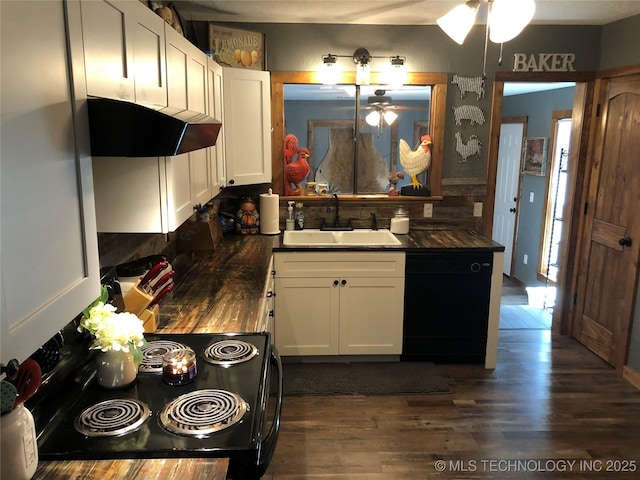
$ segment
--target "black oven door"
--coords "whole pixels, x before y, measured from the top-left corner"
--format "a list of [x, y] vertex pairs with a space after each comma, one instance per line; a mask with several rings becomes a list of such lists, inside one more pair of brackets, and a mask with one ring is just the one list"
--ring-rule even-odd
[[255, 463], [248, 464], [243, 461], [234, 461], [233, 456], [230, 462], [227, 480], [248, 480], [261, 478], [266, 471], [273, 456], [275, 449], [279, 432], [282, 406], [283, 390], [282, 365], [280, 357], [275, 346], [271, 344], [271, 351], [269, 365], [265, 381], [266, 389], [266, 397], [263, 402], [263, 411], [262, 430], [260, 434], [261, 440], [258, 444], [258, 450]]

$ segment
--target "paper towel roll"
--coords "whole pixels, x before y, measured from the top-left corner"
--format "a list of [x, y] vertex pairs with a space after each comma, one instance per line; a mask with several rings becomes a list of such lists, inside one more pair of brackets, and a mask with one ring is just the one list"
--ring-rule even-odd
[[272, 193], [272, 189], [269, 189], [269, 192], [264, 194], [260, 194], [260, 234], [275, 235], [280, 233], [279, 224], [279, 195]]

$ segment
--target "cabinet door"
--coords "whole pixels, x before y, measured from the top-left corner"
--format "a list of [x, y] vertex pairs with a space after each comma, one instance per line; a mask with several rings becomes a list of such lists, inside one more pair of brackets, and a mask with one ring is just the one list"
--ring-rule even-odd
[[[1, 38], [2, 45], [14, 45], [17, 38], [21, 41], [13, 48], [3, 48], [0, 69], [1, 106], [0, 111], [2, 137], [0, 170], [2, 211], [0, 232], [1, 326], [1, 362], [5, 364], [10, 358], [25, 359], [76, 316], [99, 295], [100, 285], [87, 114], [83, 59], [80, 5], [77, 1], [62, 2], [0, 2]], [[68, 11], [69, 52], [65, 33], [65, 7]]]
[[270, 101], [270, 72], [223, 67], [224, 101], [224, 114], [225, 156], [228, 185], [242, 185], [271, 182], [271, 124]]
[[340, 355], [357, 354], [400, 354], [402, 350], [402, 335], [404, 278], [348, 278], [340, 279], [340, 344], [339, 351]]
[[275, 320], [276, 338], [276, 347], [281, 355], [338, 355], [339, 288], [331, 278], [276, 278], [276, 288], [275, 307], [278, 314]]
[[134, 70], [135, 102], [163, 106], [167, 106], [166, 64], [165, 45], [165, 21], [139, 2], [131, 2], [127, 15], [131, 17], [127, 22], [133, 30], [133, 58]]
[[83, 38], [85, 54], [87, 90], [89, 95], [111, 98], [163, 106], [167, 105], [165, 54], [165, 22], [142, 3], [118, 0], [82, 1]]
[[108, 233], [126, 232], [131, 233], [168, 233], [168, 228], [166, 165], [166, 157], [150, 157], [133, 159], [124, 157], [93, 157], [94, 189], [96, 201], [96, 214], [98, 231]]
[[192, 163], [190, 157], [193, 152], [181, 154], [177, 156], [165, 158], [167, 182], [167, 194], [168, 228], [170, 232], [176, 229], [194, 213], [193, 208], [194, 204], [193, 200], [194, 196], [192, 187], [191, 176], [191, 167]]
[[126, 13], [131, 9], [131, 2], [119, 0], [83, 1], [81, 6], [82, 10], [82, 21], [86, 76], [87, 94], [96, 96], [134, 101], [135, 97], [134, 82], [133, 48], [131, 23], [132, 17]]
[[184, 37], [169, 26], [165, 25], [167, 68], [168, 106], [184, 110], [189, 110], [203, 114], [207, 112], [207, 56]]
[[[224, 119], [223, 110], [223, 90], [222, 67], [212, 59], [208, 58], [207, 62], [208, 78], [207, 84], [208, 90], [208, 115], [220, 120]], [[217, 195], [225, 185], [226, 181], [225, 176], [224, 153], [224, 131], [225, 127], [223, 123], [217, 140], [216, 145], [208, 149], [210, 165], [211, 185], [213, 196]]]

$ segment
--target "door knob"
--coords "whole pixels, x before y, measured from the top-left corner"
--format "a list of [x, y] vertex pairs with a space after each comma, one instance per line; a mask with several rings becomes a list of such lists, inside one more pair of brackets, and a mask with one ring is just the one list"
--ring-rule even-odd
[[630, 247], [632, 244], [632, 239], [629, 237], [623, 237], [618, 240], [619, 245], [625, 247]]
[[514, 208], [510, 208], [509, 211], [513, 213], [517, 212], [516, 211], [516, 209]]
[[343, 286], [346, 285], [347, 281], [343, 279], [341, 282], [342, 287]]
[[340, 283], [339, 282], [338, 280], [334, 280], [333, 283], [334, 286], [336, 286]]

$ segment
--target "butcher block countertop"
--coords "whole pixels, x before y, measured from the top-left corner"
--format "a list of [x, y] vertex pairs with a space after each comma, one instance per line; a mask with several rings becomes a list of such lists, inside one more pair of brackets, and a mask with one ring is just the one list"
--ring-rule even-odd
[[[223, 238], [214, 250], [181, 254], [171, 263], [176, 271], [174, 292], [162, 302], [158, 333], [186, 333], [251, 332], [260, 330], [260, 323], [263, 290], [270, 266], [272, 251], [328, 250], [327, 248], [287, 247], [281, 245], [281, 236], [249, 235], [231, 235]], [[58, 480], [64, 478], [79, 480], [165, 480], [177, 478], [197, 478], [201, 480], [221, 480], [226, 478], [228, 459], [183, 458], [179, 459], [101, 460], [40, 462], [33, 480]], [[504, 247], [473, 232], [461, 230], [425, 230], [397, 236], [403, 244], [396, 247], [380, 247], [350, 248], [350, 250], [389, 250], [423, 251], [482, 250], [502, 251]]]

